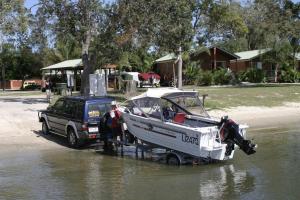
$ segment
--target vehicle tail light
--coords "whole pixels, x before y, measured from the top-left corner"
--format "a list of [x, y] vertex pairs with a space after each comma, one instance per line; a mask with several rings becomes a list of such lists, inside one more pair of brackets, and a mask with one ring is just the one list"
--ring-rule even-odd
[[85, 121], [82, 125], [81, 130], [84, 131], [88, 131], [88, 123], [86, 122]]
[[95, 139], [97, 135], [95, 134], [91, 134], [90, 133], [89, 138], [94, 139]]

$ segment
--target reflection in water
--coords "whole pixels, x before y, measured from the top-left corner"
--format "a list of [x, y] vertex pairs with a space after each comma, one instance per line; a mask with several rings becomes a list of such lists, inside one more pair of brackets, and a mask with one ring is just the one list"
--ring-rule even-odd
[[209, 173], [207, 178], [202, 176], [202, 180], [205, 180], [200, 182], [199, 192], [201, 197], [205, 199], [219, 199], [223, 198], [227, 199], [231, 199], [236, 196], [237, 196], [242, 192], [248, 192], [254, 189], [254, 177], [250, 175], [246, 171], [240, 170], [235, 170], [234, 166], [235, 165], [231, 164], [226, 166], [221, 166], [213, 170], [214, 177], [209, 177], [211, 172]]
[[[141, 199], [145, 200], [160, 199], [238, 199], [300, 199], [299, 181], [300, 177], [298, 166], [300, 166], [300, 136], [299, 129], [283, 129], [276, 132], [272, 130], [255, 133], [255, 138], [259, 146], [259, 151], [251, 156], [246, 156], [237, 149], [234, 160], [216, 164], [196, 166], [185, 166], [177, 167], [146, 161], [102, 155], [87, 150], [81, 151], [67, 150], [35, 151], [31, 150], [6, 154], [0, 152], [0, 199], [105, 199]], [[285, 130], [284, 134], [280, 133]]]

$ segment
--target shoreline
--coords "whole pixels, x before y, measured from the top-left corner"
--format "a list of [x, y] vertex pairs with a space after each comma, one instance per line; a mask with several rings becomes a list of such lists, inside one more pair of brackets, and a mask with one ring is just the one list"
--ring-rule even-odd
[[221, 110], [208, 112], [212, 117], [219, 118], [226, 115], [238, 123], [242, 124], [246, 124], [250, 126], [250, 128], [265, 128], [272, 127], [272, 128], [285, 126], [289, 124], [294, 124], [300, 122], [300, 103], [296, 102], [286, 102], [284, 106], [266, 107], [246, 106], [242, 106]]
[[[38, 115], [37, 110], [46, 109], [48, 104], [44, 95], [37, 95], [35, 96], [23, 97], [1, 96], [0, 99], [0, 111], [1, 109], [0, 125], [1, 129], [0, 134], [0, 149], [1, 153], [15, 151], [22, 151], [26, 149], [38, 150], [49, 149], [70, 149], [64, 144], [66, 144], [63, 138], [52, 136], [46, 136], [41, 134], [41, 124], [38, 120]], [[218, 119], [225, 115], [237, 122], [237, 123], [249, 125], [250, 129], [270, 128], [274, 129], [287, 126], [293, 124], [299, 124], [300, 118], [300, 102], [293, 103], [285, 103], [284, 106], [272, 107], [245, 107], [241, 106], [222, 110], [218, 110], [208, 111], [209, 115]]]

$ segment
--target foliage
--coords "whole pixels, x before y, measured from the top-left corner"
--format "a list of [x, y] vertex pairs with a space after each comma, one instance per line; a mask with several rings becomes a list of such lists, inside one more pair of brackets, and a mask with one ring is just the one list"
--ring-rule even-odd
[[154, 61], [154, 56], [151, 54], [146, 52], [141, 49], [139, 49], [135, 51], [130, 53], [129, 62], [132, 67], [132, 71], [144, 72], [148, 72], [151, 71], [152, 66]]
[[289, 63], [287, 62], [289, 61], [292, 54], [292, 49], [290, 43], [286, 40], [282, 40], [278, 39], [277, 41], [274, 41], [274, 45], [272, 49], [268, 52], [263, 55], [262, 58], [264, 61], [275, 65], [276, 64], [280, 65], [278, 66], [283, 66]]
[[236, 38], [244, 35], [248, 32], [248, 28], [245, 23], [240, 13], [240, 5], [235, 3], [228, 3], [224, 1], [219, 2], [211, 0], [206, 0], [202, 1], [197, 1], [195, 9], [193, 14], [195, 19], [193, 27], [196, 34], [196, 36], [199, 46], [208, 42], [213, 43], [214, 41], [225, 40]]
[[[25, 49], [30, 48], [34, 50], [32, 54], [46, 65], [74, 58], [88, 58], [84, 61], [85, 69], [84, 74], [86, 78], [88, 74], [93, 72], [92, 66], [98, 68], [108, 63], [131, 66], [133, 71], [150, 71], [155, 58], [165, 52], [176, 52], [179, 46], [183, 47], [184, 53], [183, 57], [184, 63], [187, 67], [185, 72], [188, 81], [191, 85], [194, 79], [198, 84], [212, 84], [212, 75], [216, 84], [229, 83], [225, 71], [207, 72], [198, 73], [197, 67], [193, 66], [186, 54], [191, 48], [191, 44], [200, 47], [217, 45], [232, 52], [237, 52], [247, 50], [273, 48], [270, 52], [263, 57], [264, 61], [273, 64], [279, 73], [281, 67], [287, 64], [290, 57], [300, 51], [300, 3], [289, 0], [282, 1], [274, 0], [239, 1], [189, 0], [171, 0], [167, 1], [153, 0], [118, 0], [106, 5], [99, 0], [40, 0], [34, 5], [35, 13], [24, 6], [24, 0], [0, 0], [0, 69], [7, 69], [8, 77], [19, 77], [14, 63], [26, 63], [28, 59], [34, 62], [30, 57], [30, 53], [24, 53]], [[293, 70], [282, 68], [281, 81], [291, 82], [295, 74]], [[241, 79], [256, 81], [261, 73], [250, 70], [242, 74]], [[36, 74], [35, 70], [23, 71], [29, 76]], [[7, 51], [4, 46], [8, 43], [13, 46], [12, 50]], [[195, 56], [200, 49], [195, 48]], [[293, 63], [294, 69], [296, 65], [294, 58]], [[89, 55], [83, 57], [84, 52]], [[19, 56], [25, 56], [22, 60]]]
[[215, 71], [214, 70], [213, 77], [213, 81], [215, 85], [224, 85], [229, 84], [231, 79], [231, 74], [226, 70], [228, 69], [222, 68], [220, 69], [219, 69]]
[[300, 77], [300, 73], [296, 70], [291, 67], [286, 67], [285, 69], [281, 70], [280, 80], [281, 82], [290, 83], [294, 83], [299, 82]]
[[[26, 9], [23, 4], [23, 0], [1, 0], [0, 3], [0, 40], [1, 38], [0, 44], [1, 46], [4, 42], [8, 42], [14, 43], [14, 45], [18, 47], [22, 46], [28, 42], [28, 13]], [[2, 38], [2, 34], [6, 35]]]
[[200, 85], [208, 86], [213, 84], [213, 75], [211, 71], [202, 71], [201, 69], [200, 74], [197, 78], [196, 81], [197, 85], [201, 86]]
[[192, 62], [186, 66], [184, 73], [185, 77], [184, 76], [185, 82], [185, 84], [189, 85], [197, 83], [197, 77], [201, 74], [200, 71], [201, 73], [200, 67], [196, 62]]
[[1, 74], [1, 80], [4, 80], [6, 78], [10, 79], [12, 77], [8, 74], [3, 73], [3, 72], [7, 71], [7, 69], [12, 69], [14, 67], [15, 53], [14, 47], [10, 44], [3, 44], [2, 47], [2, 52], [0, 52], [0, 65], [2, 73]]
[[160, 51], [173, 51], [177, 50], [179, 46], [188, 47], [187, 44], [192, 40], [192, 27], [191, 23], [192, 19], [192, 6], [191, 1], [187, 0], [178, 1], [176, 0], [163, 1], [157, 0], [150, 1], [146, 0], [135, 0], [131, 1], [123, 0], [119, 0], [112, 8], [111, 21], [117, 35], [116, 42], [119, 46], [124, 48], [128, 45], [135, 47], [142, 47], [146, 49], [152, 46], [153, 47]]
[[241, 72], [238, 76], [240, 80], [241, 81], [245, 81], [254, 83], [258, 83], [265, 82], [265, 75], [263, 71], [263, 70], [255, 68], [250, 68], [245, 71], [246, 72]]
[[21, 49], [16, 50], [12, 46], [8, 45], [4, 45], [4, 47], [2, 53], [0, 54], [1, 62], [6, 69], [6, 75], [7, 79], [20, 79], [24, 81], [25, 79], [35, 77], [39, 77], [40, 75], [40, 69], [42, 66], [40, 56], [32, 52], [32, 50], [28, 47], [24, 47]]
[[200, 70], [193, 80], [195, 80], [196, 84], [199, 85], [213, 85], [211, 84], [220, 85], [226, 85], [231, 83], [233, 84], [235, 78], [231, 72], [224, 68], [223, 68], [215, 71], [214, 72], [206, 70], [207, 71], [201, 70]]
[[57, 41], [56, 46], [55, 48], [50, 48], [52, 49], [47, 48], [43, 49], [43, 51], [45, 54], [44, 65], [47, 66], [51, 64], [59, 63], [60, 62], [71, 59], [76, 59], [80, 58], [81, 54], [81, 48], [80, 48], [78, 43], [75, 39], [70, 36], [70, 37], [65, 39], [62, 41]]

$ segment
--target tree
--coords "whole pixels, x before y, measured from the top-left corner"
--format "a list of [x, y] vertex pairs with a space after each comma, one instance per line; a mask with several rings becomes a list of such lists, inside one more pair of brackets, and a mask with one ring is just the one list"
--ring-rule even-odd
[[287, 0], [286, 2], [285, 0], [284, 8], [285, 12], [289, 13], [291, 17], [290, 16], [290, 21], [289, 19], [292, 28], [290, 33], [288, 37], [288, 39], [290, 43], [293, 50], [292, 53], [294, 59], [293, 60], [293, 66], [295, 71], [297, 68], [297, 62], [295, 58], [296, 53], [299, 52], [300, 52], [300, 18], [300, 2], [296, 3], [291, 2], [293, 1]]
[[22, 81], [22, 87], [25, 80], [25, 79], [30, 78], [37, 76], [40, 76], [40, 68], [42, 67], [42, 63], [40, 59], [40, 56], [32, 52], [31, 48], [27, 47], [23, 47], [15, 53], [15, 63], [13, 68], [11, 69], [13, 76], [14, 79], [21, 79]]
[[193, 36], [191, 23], [192, 19], [192, 1], [185, 0], [181, 1], [172, 0], [168, 1], [152, 0], [154, 1], [140, 0], [135, 0], [131, 1], [125, 0], [120, 0], [115, 4], [113, 5], [112, 12], [110, 17], [111, 23], [116, 33], [116, 42], [119, 46], [128, 48], [128, 45], [135, 48], [140, 47], [144, 49], [149, 49], [150, 47], [160, 52], [177, 50], [180, 45], [188, 49]]
[[66, 39], [65, 37], [63, 41], [57, 41], [55, 48], [47, 48], [43, 49], [43, 53], [45, 54], [44, 65], [46, 66], [56, 63], [71, 59], [76, 59], [80, 57], [81, 55], [81, 50], [80, 46], [76, 40], [71, 36], [67, 38]]
[[219, 2], [211, 0], [197, 0], [194, 8], [193, 15], [194, 19], [193, 23], [193, 27], [195, 32], [195, 36], [197, 41], [200, 46], [202, 45], [215, 43], [221, 41], [225, 41], [235, 39], [245, 35], [248, 31], [248, 28], [245, 23], [241, 15], [241, 6], [237, 3], [229, 1], [230, 2], [222, 1]]
[[[173, 0], [165, 1], [155, 0], [151, 1], [145, 0], [134, 0], [130, 1], [126, 0], [119, 0], [113, 7], [111, 16], [112, 24], [115, 28], [117, 35], [117, 42], [119, 46], [133, 48], [155, 49], [159, 52], [177, 52], [178, 49], [182, 47], [188, 51], [193, 36], [192, 23], [191, 25], [192, 17], [192, 10], [194, 1], [186, 0], [179, 1]], [[178, 75], [178, 87], [181, 87], [181, 61], [179, 53]]]
[[35, 53], [32, 52], [31, 48], [27, 47], [24, 47], [17, 49], [11, 44], [8, 43], [3, 45], [3, 50], [1, 54], [0, 53], [1, 62], [6, 68], [6, 75], [8, 79], [21, 79], [23, 84], [26, 78], [30, 78], [40, 76], [40, 69], [42, 66], [41, 60], [39, 55]]
[[71, 33], [73, 37], [81, 43], [81, 52], [84, 68], [81, 79], [81, 94], [88, 95], [89, 89], [89, 81], [88, 83], [89, 74], [93, 73], [93, 64], [95, 64], [95, 61], [89, 54], [90, 47], [93, 37], [98, 34], [98, 29], [102, 27], [102, 24], [105, 18], [102, 5], [100, 0], [79, 0], [75, 1], [71, 0], [40, 0], [39, 3], [38, 13], [42, 13], [40, 16], [42, 17], [47, 16], [47, 22], [48, 26], [53, 27], [55, 31], [53, 33], [57, 39], [63, 40], [63, 38], [69, 37]]
[[[10, 1], [6, 0], [1, 0], [0, 3], [0, 52], [1, 54], [4, 42], [8, 42], [8, 41], [12, 43], [17, 47], [19, 47], [23, 46], [26, 42], [28, 37], [27, 33], [28, 29], [27, 30], [28, 20], [27, 11], [24, 6], [24, 0], [14, 0]], [[5, 88], [5, 81], [6, 67], [4, 63], [0, 63], [0, 65], [2, 73], [2, 79], [3, 91]]]
[[284, 65], [287, 65], [288, 59], [291, 56], [292, 48], [288, 40], [283, 40], [277, 39], [279, 40], [275, 41], [273, 46], [272, 47], [271, 51], [267, 52], [263, 57], [263, 60], [274, 65], [275, 66], [274, 75], [275, 79], [273, 80], [276, 82], [278, 82], [278, 72], [280, 68]]

